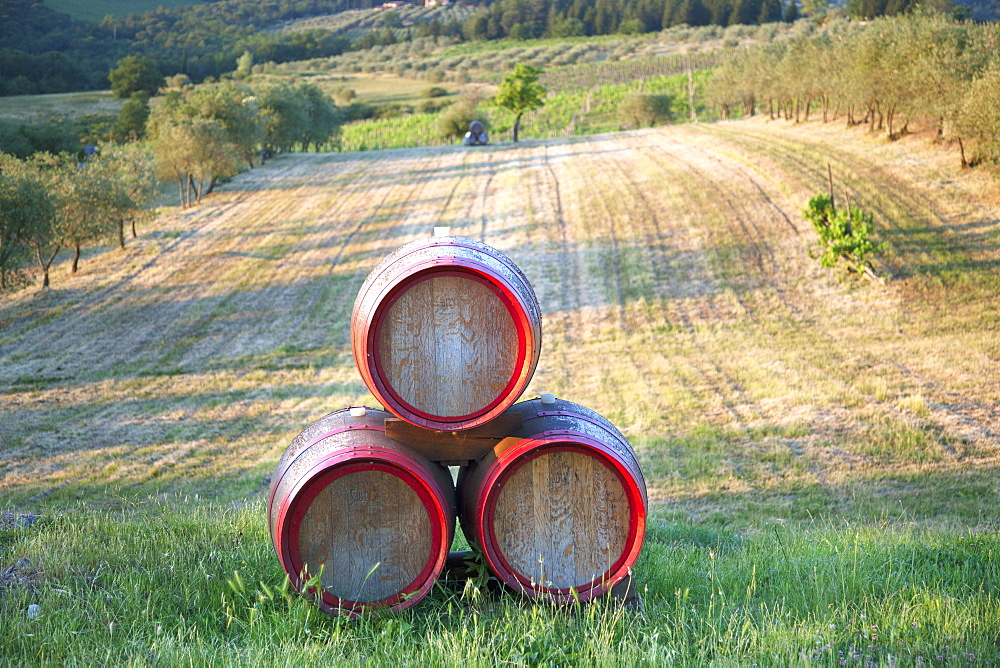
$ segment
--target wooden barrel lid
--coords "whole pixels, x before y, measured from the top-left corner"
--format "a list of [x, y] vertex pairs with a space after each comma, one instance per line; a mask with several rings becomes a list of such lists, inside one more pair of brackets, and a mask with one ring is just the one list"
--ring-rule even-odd
[[404, 590], [422, 574], [428, 563], [433, 563], [432, 546], [432, 520], [416, 491], [397, 475], [387, 470], [366, 470], [362, 467], [339, 476], [329, 482], [312, 500], [302, 515], [298, 536], [298, 549], [301, 561], [311, 574], [319, 573], [325, 590], [339, 599], [367, 603], [384, 600]]
[[517, 399], [529, 381], [538, 361], [541, 339], [541, 313], [531, 286], [516, 265], [499, 251], [476, 240], [452, 235], [415, 241], [393, 252], [374, 268], [359, 291], [352, 316], [352, 349], [362, 379], [376, 398], [397, 416], [420, 427], [442, 431], [460, 431], [478, 427], [497, 417]]
[[597, 457], [577, 451], [550, 449], [518, 465], [503, 485], [494, 509], [493, 528], [499, 550], [512, 569], [533, 582], [554, 589], [589, 587], [621, 559], [628, 538], [630, 522], [630, 509], [628, 495], [618, 475]]
[[454, 272], [445, 275], [433, 274], [411, 285], [394, 300], [376, 330], [382, 376], [393, 392], [413, 410], [447, 419], [474, 414], [488, 408], [505, 389], [520, 362], [518, 330], [509, 309], [495, 289], [473, 275]]

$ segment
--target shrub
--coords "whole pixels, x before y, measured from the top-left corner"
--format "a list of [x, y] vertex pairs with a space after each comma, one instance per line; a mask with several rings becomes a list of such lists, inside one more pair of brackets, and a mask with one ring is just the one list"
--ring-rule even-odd
[[832, 198], [828, 195], [818, 195], [810, 199], [804, 212], [805, 219], [811, 222], [819, 237], [818, 243], [822, 249], [820, 260], [822, 266], [829, 268], [834, 266], [843, 259], [851, 272], [875, 276], [867, 260], [872, 254], [884, 248], [884, 242], [877, 245], [869, 239], [872, 229], [873, 215], [850, 205], [847, 210], [835, 208]]
[[391, 104], [380, 105], [375, 111], [374, 118], [381, 119], [396, 118], [413, 113], [413, 108], [408, 106], [395, 103], [389, 103]]
[[430, 99], [426, 100], [422, 100], [416, 107], [416, 111], [420, 113], [434, 113], [438, 112], [452, 104], [452, 100], [442, 99]]
[[463, 137], [468, 130], [473, 120], [480, 120], [486, 129], [490, 129], [488, 121], [479, 111], [477, 105], [467, 99], [463, 99], [449, 107], [439, 115], [437, 127], [438, 136], [445, 139]]
[[440, 87], [432, 87], [427, 89], [422, 92], [422, 97], [427, 98], [433, 98], [446, 96], [449, 92], [445, 89]]
[[355, 90], [344, 85], [342, 85], [335, 88], [332, 93], [332, 97], [338, 106], [348, 106], [355, 100], [356, 96]]
[[623, 125], [629, 128], [651, 127], [668, 122], [671, 116], [671, 102], [669, 96], [635, 93], [626, 97], [618, 108], [618, 118]]

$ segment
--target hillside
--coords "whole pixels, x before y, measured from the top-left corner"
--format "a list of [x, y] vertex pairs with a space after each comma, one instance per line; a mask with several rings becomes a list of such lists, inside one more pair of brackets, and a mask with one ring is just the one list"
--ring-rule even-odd
[[130, 14], [139, 14], [156, 10], [161, 6], [168, 9], [197, 4], [203, 4], [210, 0], [103, 0], [99, 2], [93, 2], [89, 0], [45, 0], [44, 4], [54, 10], [69, 15], [78, 20], [99, 23], [107, 16], [122, 18]]
[[[1000, 429], [998, 319], [999, 207], [976, 192], [981, 174], [957, 175], [951, 155], [915, 139], [882, 145], [860, 133], [813, 126], [810, 133], [755, 122], [682, 127], [463, 151], [452, 147], [359, 154], [286, 156], [242, 176], [198, 209], [165, 215], [123, 254], [107, 251], [83, 262], [83, 275], [71, 281], [57, 268], [54, 291], [7, 297], [0, 312], [0, 430], [7, 455], [0, 464], [0, 491], [9, 504], [64, 503], [112, 488], [135, 493], [176, 490], [229, 499], [260, 491], [264, 476], [295, 432], [327, 410], [370, 400], [348, 352], [348, 320], [356, 289], [380, 256], [440, 224], [493, 244], [524, 267], [545, 311], [543, 358], [529, 393], [555, 391], [605, 413], [624, 428], [644, 459], [654, 499], [671, 502], [659, 512], [701, 515], [741, 497], [733, 521], [857, 513], [871, 505], [927, 519], [948, 516], [974, 521], [990, 502]], [[799, 213], [807, 196], [824, 190], [826, 161], [831, 162], [840, 195], [875, 211], [879, 236], [890, 243], [884, 266], [895, 277], [883, 288], [840, 281], [808, 256], [815, 237]], [[939, 484], [972, 500], [960, 508], [922, 487]]]

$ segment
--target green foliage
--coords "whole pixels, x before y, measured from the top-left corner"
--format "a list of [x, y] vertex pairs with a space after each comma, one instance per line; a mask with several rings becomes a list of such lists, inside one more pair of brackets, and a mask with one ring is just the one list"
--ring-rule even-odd
[[[810, 120], [810, 113], [821, 114], [824, 123], [844, 112], [848, 125], [867, 124], [871, 133], [884, 131], [888, 139], [896, 140], [908, 131], [911, 120], [936, 127], [938, 139], [954, 140], [962, 154], [962, 164], [993, 161], [990, 147], [996, 123], [998, 75], [990, 73], [1000, 49], [1000, 32], [992, 26], [957, 21], [941, 13], [917, 11], [905, 15], [880, 18], [862, 27], [855, 22], [837, 22], [825, 31], [726, 54], [712, 76], [707, 94], [724, 118], [741, 113], [745, 117], [766, 109], [772, 118], [783, 116], [786, 120]], [[973, 160], [966, 161], [964, 150], [967, 144], [972, 144]]]
[[133, 238], [136, 234], [135, 223], [149, 221], [153, 216], [152, 204], [157, 191], [152, 153], [147, 146], [139, 142], [124, 144], [104, 144], [99, 146], [98, 155], [88, 160], [87, 169], [101, 172], [106, 193], [104, 201], [104, 213], [116, 229], [119, 248], [125, 248], [124, 224], [131, 223]]
[[446, 89], [440, 87], [432, 87], [427, 89], [422, 93], [422, 97], [429, 98], [443, 97], [449, 93]]
[[390, 119], [372, 119], [347, 123], [341, 128], [340, 147], [341, 151], [366, 151], [393, 148], [403, 148], [421, 146], [433, 146], [449, 143], [442, 140], [438, 132], [438, 113], [416, 113]]
[[959, 135], [971, 139], [974, 145], [972, 158], [969, 163], [988, 162], [995, 167], [1000, 165], [1000, 61], [975, 79], [964, 98], [957, 119], [957, 130]]
[[55, 207], [45, 181], [35, 168], [12, 156], [0, 153], [0, 294], [22, 286], [25, 282], [24, 265], [30, 260], [33, 240], [51, 236], [55, 218]]
[[357, 96], [355, 90], [346, 86], [342, 85], [337, 87], [332, 91], [332, 96], [337, 105], [342, 106], [348, 106], [354, 101]]
[[513, 140], [518, 142], [518, 131], [521, 118], [525, 112], [539, 108], [545, 104], [544, 97], [546, 90], [538, 81], [538, 77], [542, 73], [541, 69], [522, 63], [518, 63], [512, 72], [505, 76], [492, 102], [495, 106], [505, 109], [515, 115]]
[[0, 151], [21, 158], [25, 158], [36, 152], [45, 152], [56, 153], [76, 150], [78, 145], [76, 128], [71, 124], [59, 119], [40, 124], [14, 124], [0, 120]]
[[873, 254], [883, 249], [886, 243], [876, 244], [871, 241], [873, 215], [850, 205], [847, 210], [835, 208], [829, 195], [817, 195], [809, 200], [803, 214], [806, 220], [812, 224], [819, 237], [818, 242], [822, 250], [820, 257], [821, 265], [830, 269], [843, 259], [851, 271], [860, 274], [870, 272], [869, 259]]
[[119, 141], [130, 141], [142, 138], [145, 134], [145, 128], [149, 115], [148, 96], [144, 93], [140, 92], [133, 94], [123, 103], [113, 129], [113, 137]]
[[440, 114], [437, 123], [437, 130], [438, 136], [444, 139], [462, 138], [469, 130], [470, 124], [477, 119], [484, 124], [484, 128], [489, 129], [488, 121], [473, 101], [467, 99], [463, 99], [448, 108]]
[[669, 122], [671, 116], [671, 101], [668, 95], [654, 95], [642, 93], [634, 93], [627, 96], [618, 109], [618, 117], [623, 126], [630, 128], [653, 127]]
[[250, 76], [252, 72], [254, 61], [253, 53], [247, 50], [237, 59], [237, 66], [233, 76], [237, 79], [244, 79]]
[[111, 89], [118, 98], [127, 98], [137, 93], [144, 93], [150, 96], [155, 95], [162, 84], [162, 76], [156, 63], [152, 59], [145, 57], [130, 55], [118, 61], [117, 66], [110, 71], [108, 78], [111, 84]]

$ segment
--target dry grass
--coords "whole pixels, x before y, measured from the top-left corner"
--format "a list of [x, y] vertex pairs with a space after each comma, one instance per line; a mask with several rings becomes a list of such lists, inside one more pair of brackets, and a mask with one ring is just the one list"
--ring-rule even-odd
[[[620, 425], [638, 449], [660, 517], [684, 517], [748, 528], [767, 521], [827, 517], [891, 517], [979, 526], [995, 518], [1000, 436], [998, 273], [1000, 265], [1000, 212], [994, 184], [978, 172], [959, 172], [952, 154], [917, 137], [889, 144], [834, 125], [797, 127], [754, 121], [522, 143], [472, 151], [443, 147], [362, 154], [286, 156], [240, 177], [197, 209], [165, 213], [124, 251], [91, 252], [75, 280], [59, 265], [51, 292], [26, 291], [0, 301], [0, 493], [9, 507], [27, 511], [82, 499], [99, 506], [109, 495], [181, 492], [228, 501], [261, 492], [274, 462], [295, 433], [325, 412], [370, 399], [350, 357], [348, 323], [356, 290], [379, 257], [441, 224], [496, 246], [523, 266], [545, 310], [543, 356], [528, 395], [551, 391], [600, 411]], [[895, 277], [884, 286], [860, 284], [823, 269], [807, 255], [815, 239], [799, 213], [808, 196], [824, 190], [826, 162], [832, 163], [839, 195], [875, 211], [878, 236], [890, 243], [883, 269]]]
[[76, 120], [89, 115], [117, 115], [124, 100], [115, 98], [110, 90], [49, 94], [0, 97], [0, 119], [13, 123], [38, 124], [57, 118]]

